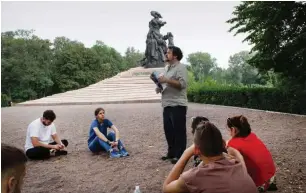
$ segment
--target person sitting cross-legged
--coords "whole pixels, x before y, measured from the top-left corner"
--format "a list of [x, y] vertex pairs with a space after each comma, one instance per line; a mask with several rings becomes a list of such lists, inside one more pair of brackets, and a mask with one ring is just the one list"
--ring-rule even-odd
[[51, 110], [47, 110], [43, 112], [43, 117], [37, 119], [30, 123], [27, 129], [27, 132], [25, 146], [26, 156], [31, 159], [36, 160], [41, 160], [50, 158], [52, 156], [67, 155], [67, 151], [65, 149], [68, 145], [68, 141], [65, 139], [61, 140], [58, 135], [55, 126], [53, 122], [56, 118], [55, 113]]
[[[97, 108], [94, 113], [96, 118], [97, 119], [93, 120], [91, 124], [89, 133], [88, 146], [90, 150], [91, 151], [95, 153], [102, 151], [105, 151], [109, 153], [111, 158], [116, 158], [129, 156], [129, 154], [122, 143], [119, 139], [119, 131], [111, 121], [107, 119], [105, 119], [105, 110], [102, 108]], [[109, 128], [111, 129], [115, 132], [109, 132], [108, 136], [107, 134], [107, 130]]]

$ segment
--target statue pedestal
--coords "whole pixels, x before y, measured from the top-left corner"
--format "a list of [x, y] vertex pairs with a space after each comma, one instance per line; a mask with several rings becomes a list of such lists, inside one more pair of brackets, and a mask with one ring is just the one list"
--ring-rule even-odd
[[145, 65], [144, 68], [163, 68], [165, 65], [165, 63], [161, 62], [163, 63], [154, 63], [150, 64], [150, 63]]
[[121, 78], [138, 77], [147, 77], [149, 78], [152, 72], [156, 71], [160, 73], [161, 71], [162, 73], [164, 69], [163, 67], [155, 68], [149, 68], [139, 67], [135, 67], [137, 68], [133, 68], [125, 72], [120, 73], [119, 75]]

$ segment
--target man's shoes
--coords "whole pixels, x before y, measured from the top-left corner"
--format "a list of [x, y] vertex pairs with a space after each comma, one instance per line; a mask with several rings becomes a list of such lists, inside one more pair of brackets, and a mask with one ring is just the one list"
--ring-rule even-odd
[[179, 159], [177, 158], [172, 158], [171, 161], [172, 164], [176, 164], [177, 163]]
[[160, 158], [164, 161], [170, 159], [174, 158], [173, 157], [166, 155], [167, 156], [163, 156]]
[[113, 158], [120, 158], [121, 156], [121, 155], [118, 151], [111, 149], [110, 152], [110, 157]]
[[123, 158], [124, 157], [129, 156], [129, 153], [124, 149], [126, 148], [123, 148], [119, 150], [119, 152]]

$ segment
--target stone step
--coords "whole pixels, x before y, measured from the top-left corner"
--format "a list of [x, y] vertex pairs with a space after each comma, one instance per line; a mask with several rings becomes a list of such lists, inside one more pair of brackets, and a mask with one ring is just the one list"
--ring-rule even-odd
[[155, 88], [151, 89], [143, 89], [139, 90], [135, 89], [131, 90], [118, 90], [120, 89], [114, 90], [100, 90], [100, 89], [88, 91], [81, 91], [66, 93], [57, 94], [49, 96], [46, 97], [59, 96], [68, 96], [85, 95], [100, 95], [111, 94], [109, 95], [118, 94], [151, 94], [149, 93], [155, 94]]
[[109, 85], [105, 85], [93, 86], [87, 87], [77, 90], [68, 91], [63, 93], [53, 94], [56, 95], [70, 93], [88, 92], [103, 91], [114, 91], [121, 90], [128, 91], [141, 90], [154, 91], [156, 86], [154, 85], [156, 84], [142, 85], [138, 85], [128, 86], [120, 87], [122, 86], [112, 84], [111, 86]]
[[85, 95], [90, 95], [88, 96], [97, 95], [105, 95], [109, 94], [112, 95], [117, 94], [115, 95], [122, 94], [139, 94], [139, 95], [143, 94], [147, 95], [148, 94], [155, 94], [155, 86], [154, 88], [146, 89], [129, 89], [125, 90], [121, 89], [111, 89], [105, 90], [101, 89], [83, 90], [78, 90], [74, 92], [69, 92], [56, 94], [49, 96], [48, 96], [45, 98], [56, 96], [68, 96]]
[[141, 84], [148, 84], [153, 83], [152, 79], [151, 81], [143, 80], [127, 80], [129, 81], [125, 80], [117, 80], [113, 81], [115, 80], [112, 80], [108, 81], [102, 83], [104, 84], [138, 84], [136, 85]]
[[126, 95], [128, 94], [122, 95], [111, 95], [113, 94], [105, 95], [87, 95], [71, 96], [64, 96], [52, 97], [46, 98], [48, 97], [43, 98], [43, 100], [47, 100], [68, 99], [74, 100], [75, 99], [93, 99], [110, 98], [114, 97], [119, 98], [126, 98], [131, 97], [135, 98], [148, 97], [155, 97], [156, 93], [153, 94], [141, 95], [134, 94], [136, 95]]
[[137, 67], [129, 70], [125, 72], [120, 73], [113, 77], [101, 81], [83, 88], [78, 89], [56, 94], [42, 98], [17, 104], [17, 105], [21, 106], [40, 105], [58, 105], [81, 104], [94, 104], [117, 103], [133, 103], [156, 102], [160, 102], [161, 96], [155, 93], [155, 85], [149, 76], [153, 71], [159, 69], [145, 69], [141, 67]]
[[20, 103], [15, 105], [18, 106], [47, 106], [64, 105], [89, 105], [98, 104], [96, 105], [105, 104], [116, 104], [133, 103], [159, 103], [160, 101], [160, 99], [136, 99], [134, 100], [129, 100], [121, 101], [123, 100], [109, 101], [104, 101], [92, 102], [88, 101], [82, 102], [76, 102], [72, 101], [68, 102], [51, 102], [53, 103], [48, 102], [44, 102], [30, 103], [32, 102], [26, 103]]
[[[126, 98], [131, 97], [135, 98], [148, 97], [155, 97], [157, 94], [157, 96], [159, 95], [154, 92], [155, 93], [141, 94], [134, 93], [130, 94], [125, 94], [123, 93], [119, 95], [120, 94], [108, 94], [108, 93], [105, 95], [94, 95], [96, 94], [90, 95], [81, 95], [67, 96], [61, 95], [63, 96], [46, 97], [39, 99], [36, 100], [47, 100], [60, 99], [64, 99], [68, 98], [72, 100], [74, 99], [85, 98], [89, 99], [102, 98], [109, 98], [113, 97], [122, 98]], [[160, 96], [159, 97], [160, 99]]]
[[93, 98], [50, 98], [47, 100], [45, 98], [43, 99], [33, 100], [38, 102], [40, 101], [72, 101], [88, 101], [86, 100], [93, 101], [106, 101], [113, 100], [124, 99], [128, 100], [133, 99], [159, 99], [162, 97], [152, 96], [139, 96], [141, 97], [130, 96], [126, 97], [122, 96], [123, 97], [103, 97], [97, 98], [99, 97]]
[[[121, 84], [125, 86], [123, 87], [144, 87], [152, 85], [154, 85], [153, 81], [150, 82], [141, 84], [127, 83]], [[81, 89], [93, 87], [98, 87], [96, 86], [103, 87], [114, 87], [114, 84], [117, 82], [112, 82], [114, 83], [98, 83], [94, 85], [91, 85], [87, 87], [81, 88]]]
[[160, 102], [160, 97], [143, 97], [139, 98], [110, 98], [106, 99], [106, 98], [98, 100], [99, 99], [93, 100], [94, 99], [86, 100], [49, 100], [45, 101], [41, 100], [37, 100], [29, 101], [21, 103], [16, 104], [17, 106], [21, 106], [40, 105], [58, 105], [63, 104], [61, 105], [78, 104], [98, 104], [117, 103], [136, 102], [142, 103], [151, 102]]
[[[92, 86], [87, 87], [79, 89], [77, 90], [82, 90], [96, 88], [102, 88], [100, 89], [106, 88], [104, 89], [111, 88], [111, 89], [115, 88], [119, 89], [119, 88], [123, 89], [136, 88], [150, 88], [155, 87], [155, 85], [153, 82], [149, 84], [135, 84], [131, 85], [123, 84], [103, 84]], [[118, 87], [121, 85], [122, 85], [122, 87]], [[68, 92], [70, 92], [69, 90]]]

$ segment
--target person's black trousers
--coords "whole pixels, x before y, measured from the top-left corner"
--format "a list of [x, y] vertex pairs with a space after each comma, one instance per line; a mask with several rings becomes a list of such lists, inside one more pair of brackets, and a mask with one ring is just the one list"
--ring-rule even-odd
[[[26, 156], [31, 159], [36, 160], [41, 160], [50, 158], [50, 149], [48, 148], [43, 147], [39, 146], [40, 147], [34, 147], [30, 149], [29, 148], [26, 152]], [[61, 141], [64, 145], [66, 148], [68, 145], [68, 141], [65, 139], [61, 140]], [[49, 143], [49, 145], [54, 145], [58, 144], [55, 142], [51, 142], [53, 143]]]
[[168, 145], [168, 152], [167, 156], [171, 158], [180, 158], [186, 148], [187, 139], [186, 130], [186, 119], [187, 107], [185, 106], [176, 106], [170, 107], [164, 107], [163, 114], [164, 130], [166, 138]]

